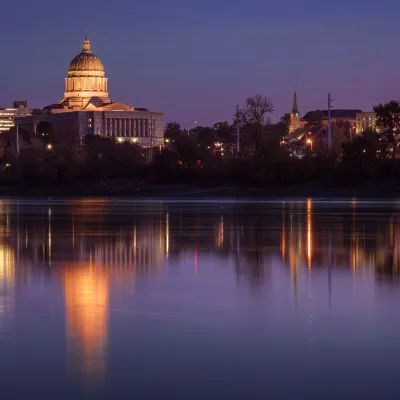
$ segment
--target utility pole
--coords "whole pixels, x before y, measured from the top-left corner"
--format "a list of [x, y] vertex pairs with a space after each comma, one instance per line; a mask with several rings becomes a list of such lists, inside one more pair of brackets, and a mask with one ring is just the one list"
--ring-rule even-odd
[[20, 150], [19, 135], [19, 127], [17, 124], [16, 129], [16, 148], [17, 156], [19, 157]]
[[236, 116], [236, 154], [239, 154], [240, 152], [240, 134], [239, 117], [239, 105], [237, 105]]
[[332, 148], [332, 139], [331, 122], [331, 106], [332, 98], [331, 100], [331, 95], [329, 92], [328, 97], [328, 149], [331, 150]]

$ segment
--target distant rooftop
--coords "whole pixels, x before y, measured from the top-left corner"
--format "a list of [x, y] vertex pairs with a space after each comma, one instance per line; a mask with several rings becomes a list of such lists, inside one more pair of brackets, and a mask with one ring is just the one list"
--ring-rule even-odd
[[[358, 109], [332, 109], [331, 112], [331, 118], [338, 119], [355, 119], [357, 113], [361, 113], [362, 111]], [[303, 120], [308, 120], [312, 114], [316, 112], [316, 111], [320, 111], [324, 115], [324, 119], [328, 119], [328, 110], [315, 110], [307, 113], [303, 118]]]

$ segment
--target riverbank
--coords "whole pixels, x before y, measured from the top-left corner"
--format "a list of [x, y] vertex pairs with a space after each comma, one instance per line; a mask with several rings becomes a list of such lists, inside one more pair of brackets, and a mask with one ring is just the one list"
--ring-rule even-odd
[[32, 187], [12, 186], [0, 188], [0, 196], [7, 197], [41, 197], [45, 196], [60, 197], [80, 197], [84, 196], [103, 197], [163, 198], [174, 199], [186, 198], [190, 199], [219, 198], [236, 198], [240, 199], [259, 198], [350, 198], [354, 197], [363, 198], [396, 198], [400, 196], [400, 186], [391, 182], [384, 182], [361, 185], [354, 187], [335, 185], [331, 183], [316, 181], [296, 185], [277, 187], [257, 188], [233, 186], [214, 186], [210, 187], [191, 185], [149, 185], [137, 180], [116, 179], [107, 181], [83, 182], [59, 186], [38, 186]]

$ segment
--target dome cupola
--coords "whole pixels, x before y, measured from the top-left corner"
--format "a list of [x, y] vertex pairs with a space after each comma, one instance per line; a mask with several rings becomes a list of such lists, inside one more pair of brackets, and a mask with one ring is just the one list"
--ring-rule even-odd
[[96, 55], [92, 53], [90, 41], [86, 37], [82, 45], [81, 53], [75, 57], [70, 64], [67, 77], [65, 81], [65, 91], [62, 103], [67, 104], [69, 109], [84, 108], [93, 97], [106, 103], [110, 102], [108, 91], [108, 79], [105, 75], [104, 66], [100, 59]]
[[104, 68], [103, 64], [99, 58], [94, 54], [91, 51], [90, 41], [86, 37], [83, 43], [81, 53], [74, 58], [70, 64], [69, 70], [70, 72], [77, 71], [100, 71], [104, 72]]

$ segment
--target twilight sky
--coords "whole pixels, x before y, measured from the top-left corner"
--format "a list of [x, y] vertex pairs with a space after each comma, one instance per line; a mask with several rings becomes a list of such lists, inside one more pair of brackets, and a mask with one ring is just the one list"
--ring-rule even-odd
[[326, 108], [327, 94], [331, 90], [335, 108], [359, 108], [368, 112], [374, 103], [400, 97], [400, 51], [397, 16], [400, 12], [400, 2], [396, 0], [337, 0], [333, 1], [309, 0], [191, 0], [110, 1], [58, 2], [47, 0], [7, 2], [1, 5], [0, 44], [3, 53], [0, 59], [0, 107], [9, 107], [13, 100], [28, 100], [31, 107], [42, 107], [63, 98], [64, 82], [70, 61], [79, 53], [85, 34], [91, 39], [92, 50], [104, 62], [112, 99], [157, 111], [165, 111], [165, 121], [178, 120], [185, 126], [195, 119], [201, 124], [210, 124], [222, 120], [231, 121], [237, 103], [242, 104], [246, 97], [259, 93], [270, 96], [276, 108], [275, 120], [291, 109], [294, 87], [297, 86], [300, 114], [314, 108]]

